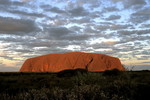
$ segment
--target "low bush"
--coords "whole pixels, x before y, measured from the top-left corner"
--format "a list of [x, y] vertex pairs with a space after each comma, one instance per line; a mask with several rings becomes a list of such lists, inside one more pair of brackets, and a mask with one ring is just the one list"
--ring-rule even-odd
[[103, 75], [106, 76], [116, 76], [121, 74], [121, 71], [117, 69], [113, 69], [111, 70], [107, 70], [103, 72]]
[[58, 73], [0, 73], [0, 100], [148, 100], [145, 98], [148, 98], [150, 94], [150, 82], [149, 78], [150, 76], [150, 72], [146, 71], [146, 72], [141, 71], [137, 72], [131, 71], [133, 72], [127, 71], [129, 72], [122, 72], [115, 69], [113, 70], [96, 73], [92, 72], [85, 72], [87, 71], [77, 69], [76, 71], [65, 71]]

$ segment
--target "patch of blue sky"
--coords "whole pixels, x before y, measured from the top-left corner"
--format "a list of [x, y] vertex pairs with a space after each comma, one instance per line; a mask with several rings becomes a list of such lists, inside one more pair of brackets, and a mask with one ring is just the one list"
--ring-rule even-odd
[[7, 12], [0, 12], [0, 17], [11, 18], [17, 19], [21, 19], [21, 17], [15, 14], [14, 14]]

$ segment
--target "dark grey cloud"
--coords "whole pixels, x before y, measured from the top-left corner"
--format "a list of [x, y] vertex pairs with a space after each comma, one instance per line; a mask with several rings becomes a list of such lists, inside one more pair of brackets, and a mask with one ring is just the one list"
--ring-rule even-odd
[[13, 60], [13, 57], [12, 57], [5, 55], [4, 56], [0, 56], [1, 57], [6, 59]]
[[66, 14], [68, 12], [64, 9], [62, 9], [58, 7], [52, 6], [47, 4], [45, 5], [41, 5], [41, 7], [45, 13], [49, 12], [57, 14]]
[[45, 10], [50, 10], [48, 9], [53, 7], [52, 6], [48, 4], [41, 4], [40, 7]]
[[69, 9], [69, 14], [72, 16], [76, 17], [81, 16], [86, 16], [90, 13], [82, 7], [76, 7], [78, 8], [74, 8], [70, 10]]
[[54, 8], [50, 8], [50, 11], [56, 13], [67, 13], [65, 11], [60, 9], [56, 7], [52, 7]]
[[103, 31], [103, 30], [107, 30], [111, 27], [108, 25], [97, 25], [96, 24], [95, 29]]
[[39, 17], [37, 18], [42, 17], [46, 16], [42, 13], [30, 12], [23, 11], [17, 10], [12, 9], [14, 10], [9, 10], [10, 13], [17, 14], [18, 16], [18, 14], [25, 17], [31, 17], [29, 18], [34, 17]]
[[49, 36], [52, 37], [57, 38], [55, 39], [60, 38], [67, 36], [69, 33], [72, 33], [72, 31], [64, 27], [52, 27], [47, 29], [49, 33]]
[[[150, 62], [144, 62], [142, 63], [147, 64], [148, 63], [149, 64]], [[150, 66], [149, 66], [149, 67], [150, 67]]]
[[110, 0], [108, 0], [113, 2], [111, 3], [119, 4], [120, 5], [119, 9], [122, 10], [129, 9], [136, 10], [140, 10], [142, 8], [147, 7], [145, 6], [149, 5], [150, 1], [149, 3], [149, 0]]
[[146, 0], [123, 0], [124, 7], [126, 8], [133, 7], [137, 7], [135, 8], [139, 7], [137, 8], [144, 6], [142, 5], [146, 5]]
[[[143, 50], [141, 53], [141, 54], [150, 55], [150, 51], [148, 50]], [[150, 56], [148, 56], [149, 57], [150, 59]]]
[[121, 16], [117, 15], [111, 15], [107, 18], [105, 19], [108, 20], [116, 20], [121, 18]]
[[[149, 56], [142, 56], [136, 59], [141, 60], [149, 60], [150, 58], [150, 53]], [[149, 61], [149, 63], [150, 63], [150, 62]]]
[[128, 31], [130, 30], [124, 30], [118, 31], [119, 34], [124, 35], [129, 35], [134, 34], [138, 35], [149, 34], [150, 33], [150, 29], [143, 29], [139, 30], [134, 30]]
[[112, 12], [119, 11], [119, 9], [113, 6], [114, 7], [110, 7], [104, 8], [104, 11], [102, 12]]
[[[19, 48], [17, 47], [22, 47], [20, 44], [22, 43], [18, 44], [17, 45], [14, 41], [14, 43], [10, 43], [12, 44], [4, 48], [6, 49], [2, 51], [7, 52], [6, 54], [8, 55], [6, 55], [0, 56], [1, 57], [5, 58], [6, 59], [15, 61], [19, 61], [21, 60], [22, 62], [21, 58], [20, 60], [19, 59], [15, 59], [16, 56], [20, 56], [21, 57], [21, 54], [25, 53], [23, 54], [29, 53], [30, 53], [30, 54], [34, 52], [33, 50], [33, 46], [32, 48], [27, 47], [27, 43], [26, 46], [25, 44], [23, 48]], [[18, 55], [15, 55], [16, 52]], [[11, 49], [11, 53], [10, 51]]]
[[[66, 41], [63, 40], [61, 41], [61, 40], [46, 40], [45, 38], [44, 40], [42, 39], [42, 40], [38, 39], [34, 41], [30, 41], [26, 43], [25, 42], [21, 43], [21, 45], [24, 45], [26, 48], [29, 48], [27, 50], [31, 50], [31, 51], [34, 51], [35, 50], [35, 48], [40, 48], [41, 46], [42, 48], [57, 48], [57, 47], [61, 47], [62, 46], [63, 47], [63, 46], [66, 46], [67, 44]], [[42, 40], [43, 40], [43, 41]]]
[[0, 37], [0, 40], [8, 43], [8, 42], [12, 43], [16, 43], [17, 45], [17, 43], [26, 42], [27, 39], [29, 43], [30, 40], [31, 42], [32, 37], [31, 36], [29, 37], [30, 36], [24, 37], [26, 36], [23, 37], [19, 35], [20, 36], [11, 36], [11, 35], [7, 37]]
[[19, 6], [24, 6], [24, 4], [22, 2], [9, 0], [0, 0], [0, 9], [1, 7], [0, 11], [4, 11], [2, 12], [7, 11], [8, 11], [13, 9]]
[[[40, 41], [32, 42], [28, 43], [24, 43], [23, 45], [28, 48], [30, 48], [27, 50], [32, 50], [35, 52], [25, 52], [23, 53], [28, 53], [28, 54], [21, 56], [26, 58], [38, 56], [51, 53], [62, 53], [71, 51], [72, 50], [63, 49], [65, 48], [69, 45], [76, 44], [78, 43], [74, 43], [67, 40], [57, 40], [53, 41], [55, 40], [51, 40], [46, 42]], [[14, 52], [18, 51], [16, 50], [18, 49], [14, 50]]]
[[[75, 41], [79, 41], [81, 43], [88, 40], [93, 37], [93, 35], [91, 34], [77, 34], [79, 35], [75, 34], [72, 34], [63, 38], [64, 40]], [[70, 43], [72, 43], [71, 41]], [[94, 36], [95, 37], [95, 34]]]
[[[74, 1], [68, 1], [68, 5], [67, 6], [69, 9], [77, 7], [82, 7], [80, 6], [88, 5], [89, 7], [89, 8], [93, 9], [91, 8], [99, 7], [101, 5], [101, 1], [99, 0], [76, 0]], [[66, 2], [66, 1], [65, 0], [65, 2]]]
[[103, 16], [100, 11], [97, 11], [93, 12], [89, 12], [89, 15], [88, 16], [92, 19], [103, 17]]
[[20, 34], [21, 35], [23, 33], [27, 33], [32, 32], [36, 30], [37, 30], [36, 24], [31, 20], [18, 19], [8, 18], [0, 17], [0, 21], [1, 19], [0, 24], [0, 34]]
[[[147, 41], [150, 37], [150, 36], [143, 36], [133, 35], [135, 34], [131, 35], [133, 34], [129, 34], [127, 35], [123, 35], [119, 36], [120, 39], [119, 44], [126, 45], [126, 42], [127, 43], [130, 43], [131, 41], [131, 45], [135, 47], [136, 49], [141, 50], [141, 49], [145, 48], [146, 45], [143, 45], [143, 40], [144, 42], [144, 44], [149, 42], [145, 41], [146, 39]], [[138, 42], [138, 44], [135, 43]], [[128, 44], [127, 45], [130, 45]], [[119, 48], [120, 48], [120, 47], [119, 46]], [[141, 52], [142, 51], [140, 51], [140, 52]]]
[[69, 28], [69, 29], [73, 31], [77, 31], [80, 32], [82, 28], [83, 27], [77, 26], [76, 25]]
[[134, 26], [131, 24], [111, 24], [109, 29], [114, 30], [129, 29], [134, 29]]
[[100, 33], [101, 31], [95, 29], [90, 26], [87, 26], [85, 27], [83, 32], [86, 33], [91, 34], [96, 33]]
[[26, 49], [22, 48], [24, 49], [12, 49], [12, 51], [23, 53], [30, 53], [35, 51], [27, 49]]
[[6, 6], [7, 5], [21, 5], [24, 4], [19, 1], [7, 0], [0, 0], [0, 5]]
[[150, 26], [150, 24], [143, 24], [139, 27], [142, 28], [149, 28]]
[[[143, 63], [144, 65], [137, 65], [133, 67], [133, 70], [150, 70], [150, 65], [146, 65], [147, 64]], [[131, 67], [133, 66], [128, 66]]]
[[9, 5], [10, 2], [11, 4], [10, 0], [0, 0], [0, 4], [3, 5]]
[[[55, 46], [47, 48], [49, 47], [46, 48], [42, 48], [36, 51], [37, 53], [37, 54], [41, 55], [41, 54], [45, 55], [44, 54], [56, 53], [60, 53], [71, 52], [71, 50], [63, 49], [65, 46], [68, 46], [66, 45], [62, 46], [58, 46], [60, 47], [58, 48]], [[37, 55], [36, 54], [36, 56], [37, 56]]]
[[96, 50], [97, 49], [109, 49], [110, 47], [110, 50], [113, 46], [114, 45], [110, 45], [103, 43], [95, 43], [97, 44], [92, 44], [91, 47], [94, 47], [92, 48]]
[[150, 15], [150, 11], [149, 13], [150, 8], [148, 7], [145, 8], [140, 10], [132, 14], [134, 16], [149, 15]]
[[103, 31], [106, 30], [115, 30], [128, 29], [132, 29], [135, 27], [133, 25], [129, 24], [121, 24], [107, 23], [102, 23], [99, 25], [94, 25], [94, 28], [97, 30]]
[[128, 20], [134, 23], [143, 23], [148, 20], [150, 20], [150, 11], [149, 13], [150, 9], [149, 7], [142, 9], [138, 11], [136, 11], [136, 12], [131, 14], [131, 18], [132, 19]]

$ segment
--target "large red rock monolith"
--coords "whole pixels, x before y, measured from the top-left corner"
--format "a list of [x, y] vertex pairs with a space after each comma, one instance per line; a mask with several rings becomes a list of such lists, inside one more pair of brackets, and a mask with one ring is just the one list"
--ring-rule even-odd
[[74, 69], [88, 69], [86, 70], [94, 72], [98, 71], [102, 71], [114, 69], [122, 70], [122, 71], [126, 69], [121, 65], [121, 64], [120, 60], [118, 58], [109, 56], [108, 55], [92, 53], [74, 52], [68, 52], [70, 53], [58, 54], [50, 54], [37, 57], [33, 58], [30, 58], [25, 61], [20, 70], [20, 72], [58, 72], [63, 70]]

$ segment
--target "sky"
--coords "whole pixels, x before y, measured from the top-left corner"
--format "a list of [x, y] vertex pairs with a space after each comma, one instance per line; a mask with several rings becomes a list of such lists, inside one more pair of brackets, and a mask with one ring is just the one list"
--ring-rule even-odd
[[104, 54], [120, 58], [122, 64], [129, 70], [150, 70], [150, 0], [0, 0], [0, 72], [15, 71], [19, 71], [24, 61], [29, 58], [52, 53], [60, 53], [78, 51]]

